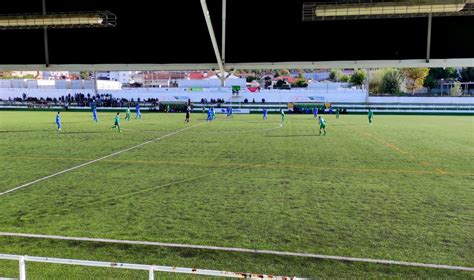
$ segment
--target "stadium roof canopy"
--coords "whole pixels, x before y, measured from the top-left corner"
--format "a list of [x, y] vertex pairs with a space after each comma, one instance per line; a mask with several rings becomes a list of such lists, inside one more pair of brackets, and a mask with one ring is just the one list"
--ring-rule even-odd
[[[226, 69], [252, 68], [265, 69], [293, 68], [364, 67], [416, 67], [474, 66], [474, 18], [471, 0], [435, 0], [431, 1], [415, 0], [328, 0], [324, 1], [306, 0], [207, 0], [161, 1], [137, 0], [131, 1], [103, 0], [20, 0], [16, 1], [5, 1], [0, 6], [0, 70], [62, 70], [185, 70], [219, 68], [217, 57], [221, 58]], [[51, 19], [51, 15], [74, 14], [76, 19], [88, 12], [100, 11], [113, 16], [113, 21], [104, 28], [92, 28], [95, 26], [67, 26], [63, 28], [48, 27], [46, 31], [36, 24], [33, 28], [1, 28], [11, 16], [43, 15], [43, 1], [48, 21], [62, 24], [61, 20]], [[215, 36], [215, 45], [211, 41], [209, 26], [205, 19], [203, 4], [207, 4]], [[225, 52], [222, 47], [223, 6], [225, 2]], [[448, 8], [443, 10], [440, 5], [428, 7], [426, 3], [440, 3]], [[45, 34], [47, 34], [47, 56], [45, 52]], [[33, 22], [23, 19], [24, 24]], [[106, 22], [99, 18], [98, 23]], [[431, 20], [431, 33], [428, 26]]]

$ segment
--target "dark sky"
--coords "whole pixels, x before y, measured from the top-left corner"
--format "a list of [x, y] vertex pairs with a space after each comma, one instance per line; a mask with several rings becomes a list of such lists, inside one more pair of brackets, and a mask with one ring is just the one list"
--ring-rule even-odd
[[[325, 61], [332, 60], [419, 59], [425, 58], [427, 18], [308, 22], [302, 22], [302, 0], [227, 0], [227, 62]], [[117, 28], [93, 29], [67, 29], [49, 30], [50, 58], [51, 64], [138, 63], [215, 63], [215, 58], [199, 0], [173, 1], [136, 0], [132, 1], [110, 0], [47, 0], [47, 9], [51, 12], [109, 10], [118, 16]], [[474, 58], [474, 17], [452, 17], [448, 18], [433, 18], [433, 28], [431, 58]], [[23, 31], [0, 31], [0, 64], [44, 64], [43, 30]], [[14, 0], [0, 5], [0, 14], [41, 12], [41, 0]], [[221, 0], [207, 0], [219, 44], [221, 35]]]

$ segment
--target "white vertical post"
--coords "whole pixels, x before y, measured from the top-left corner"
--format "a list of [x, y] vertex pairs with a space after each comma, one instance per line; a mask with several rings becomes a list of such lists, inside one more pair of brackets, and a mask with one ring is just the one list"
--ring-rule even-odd
[[21, 257], [19, 261], [19, 280], [26, 280], [26, 268], [25, 257]]
[[225, 87], [226, 76], [225, 78], [223, 75], [225, 74], [221, 74], [223, 76], [220, 77], [219, 78], [221, 82], [221, 88]]
[[93, 71], [94, 81], [94, 94], [97, 95], [98, 93], [97, 77], [97, 75], [96, 71]]
[[369, 86], [370, 82], [370, 68], [367, 68], [366, 71], [367, 72], [366, 79], [366, 103], [368, 103], [369, 98], [370, 94], [370, 90]]
[[426, 63], [429, 63], [430, 59], [430, 53], [431, 43], [431, 39], [432, 21], [432, 13], [429, 13], [428, 19], [428, 23], [427, 40], [426, 57]]
[[149, 272], [149, 280], [154, 280], [154, 268], [152, 267], [150, 267]]
[[[48, 36], [48, 30], [47, 26], [44, 26], [43, 30], [44, 40], [45, 59], [45, 66], [48, 67], [49, 67], [50, 62], [49, 61], [49, 55]], [[43, 12], [43, 16], [46, 16], [46, 0], [43, 0], [42, 3]]]

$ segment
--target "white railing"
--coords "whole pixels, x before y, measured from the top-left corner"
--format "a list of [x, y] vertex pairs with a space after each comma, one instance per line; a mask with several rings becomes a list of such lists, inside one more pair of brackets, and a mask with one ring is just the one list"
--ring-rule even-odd
[[293, 280], [306, 279], [302, 278], [259, 274], [233, 272], [212, 270], [191, 268], [187, 268], [163, 266], [138, 264], [108, 262], [66, 259], [42, 257], [26, 256], [4, 254], [0, 254], [0, 260], [10, 260], [19, 262], [19, 280], [27, 280], [26, 271], [26, 262], [33, 262], [84, 266], [94, 267], [115, 268], [135, 270], [147, 271], [149, 275], [149, 280], [154, 280], [155, 272], [176, 273], [222, 277], [232, 278], [255, 279], [270, 279]]

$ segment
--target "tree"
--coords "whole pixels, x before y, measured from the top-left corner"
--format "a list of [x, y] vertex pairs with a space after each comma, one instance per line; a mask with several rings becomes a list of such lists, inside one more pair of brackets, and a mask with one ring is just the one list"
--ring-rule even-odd
[[329, 79], [332, 81], [338, 81], [342, 75], [342, 71], [338, 69], [331, 69], [329, 76]]
[[453, 96], [460, 96], [462, 95], [462, 91], [461, 84], [459, 81], [455, 81], [453, 86], [450, 90], [450, 95]]
[[281, 80], [279, 80], [276, 82], [274, 87], [278, 89], [280, 89], [285, 83], [285, 81], [280, 79]]
[[6, 79], [8, 76], [8, 78], [12, 76], [12, 72], [10, 71], [0, 71], [0, 79]]
[[246, 82], [249, 83], [257, 79], [256, 78], [255, 76], [247, 76], [246, 78]]
[[350, 77], [350, 82], [355, 85], [359, 87], [361, 87], [365, 84], [367, 75], [367, 73], [365, 69], [355, 69], [355, 70], [354, 74]]
[[397, 69], [389, 69], [391, 70], [387, 70], [382, 79], [380, 87], [380, 92], [383, 93], [397, 95], [402, 95], [405, 89], [405, 79], [403, 74]]
[[344, 75], [342, 71], [339, 69], [332, 69], [329, 75], [329, 79], [332, 81], [337, 82], [349, 82], [350, 80], [350, 76], [348, 75]]
[[32, 74], [27, 74], [21, 77], [23, 79], [35, 79], [35, 76]]
[[91, 72], [87, 71], [81, 71], [80, 74], [80, 78], [83, 80], [89, 80], [91, 75]]
[[410, 87], [412, 91], [412, 95], [414, 95], [415, 91], [423, 86], [425, 80], [429, 73], [429, 68], [406, 68], [402, 70], [402, 73], [409, 79], [411, 83]]
[[474, 67], [466, 67], [468, 68], [463, 68], [461, 71], [461, 78], [463, 82], [474, 82]]
[[288, 76], [290, 75], [290, 71], [286, 69], [280, 69], [279, 71], [278, 69], [279, 76]]
[[424, 85], [426, 87], [431, 88], [435, 88], [438, 84], [441, 79], [446, 80], [454, 80], [458, 78], [458, 74], [456, 69], [454, 68], [449, 67], [445, 68], [431, 68], [428, 75], [425, 80]]
[[373, 94], [377, 94], [380, 93], [380, 90], [382, 82], [383, 77], [388, 70], [391, 70], [389, 69], [378, 69], [376, 70], [371, 72], [369, 80], [369, 92]]
[[350, 82], [351, 76], [347, 75], [342, 75], [339, 79], [340, 82], [346, 83]]
[[298, 78], [295, 83], [292, 84], [292, 87], [307, 87], [308, 85], [307, 81], [305, 80], [307, 79], [302, 78]]

